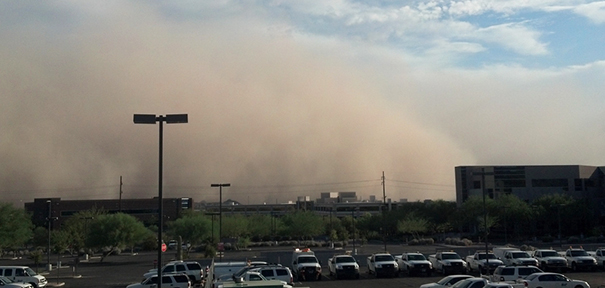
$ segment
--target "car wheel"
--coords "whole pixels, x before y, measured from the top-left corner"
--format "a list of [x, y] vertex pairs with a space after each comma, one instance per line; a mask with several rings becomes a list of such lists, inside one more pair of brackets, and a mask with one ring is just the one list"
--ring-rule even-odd
[[33, 288], [38, 288], [38, 285], [36, 283], [30, 282], [30, 284], [31, 284]]

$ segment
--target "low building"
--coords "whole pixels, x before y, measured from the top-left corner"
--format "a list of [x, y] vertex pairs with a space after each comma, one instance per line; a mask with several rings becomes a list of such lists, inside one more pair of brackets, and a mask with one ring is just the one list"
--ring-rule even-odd
[[[47, 226], [47, 218], [55, 219], [52, 225], [53, 229], [57, 229], [70, 217], [81, 211], [96, 209], [101, 209], [109, 213], [118, 213], [120, 212], [131, 215], [145, 223], [153, 223], [157, 224], [158, 214], [158, 198], [140, 199], [123, 199], [119, 200], [115, 199], [87, 200], [61, 200], [61, 198], [36, 198], [33, 202], [25, 203], [25, 210], [32, 214], [32, 223], [37, 226]], [[192, 209], [193, 202], [192, 198], [163, 198], [163, 209], [164, 221], [170, 221], [178, 218], [184, 210]]]

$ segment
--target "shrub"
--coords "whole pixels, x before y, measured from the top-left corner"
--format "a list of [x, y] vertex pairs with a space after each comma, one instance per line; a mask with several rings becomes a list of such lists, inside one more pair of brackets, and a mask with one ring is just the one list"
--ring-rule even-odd
[[571, 244], [579, 243], [580, 241], [579, 237], [575, 236], [572, 236], [568, 238], [567, 242]]
[[445, 240], [445, 244], [459, 246], [469, 246], [473, 245], [473, 244], [472, 240], [465, 238], [462, 239], [458, 238], [446, 238]]
[[423, 238], [419, 239], [414, 239], [408, 242], [408, 245], [430, 245], [434, 244], [434, 239], [430, 238]]

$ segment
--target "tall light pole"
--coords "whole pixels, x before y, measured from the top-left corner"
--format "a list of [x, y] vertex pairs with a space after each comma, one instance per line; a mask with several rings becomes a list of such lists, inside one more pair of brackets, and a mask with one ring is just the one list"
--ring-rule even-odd
[[[219, 242], [223, 241], [222, 240], [222, 188], [225, 187], [230, 187], [230, 183], [220, 183], [218, 184], [211, 184], [211, 187], [219, 187]], [[218, 254], [220, 255], [219, 260], [222, 261], [222, 253]]]
[[158, 258], [157, 274], [158, 280], [158, 287], [161, 287], [162, 283], [162, 246], [163, 218], [163, 197], [162, 192], [163, 180], [163, 123], [166, 122], [167, 124], [188, 123], [188, 114], [175, 114], [163, 116], [164, 115], [146, 114], [134, 114], [133, 120], [135, 124], [154, 124], [159, 123], [159, 159], [158, 192]]
[[47, 257], [47, 267], [48, 271], [51, 271], [50, 257], [51, 243], [51, 227], [52, 215], [51, 211], [52, 207], [52, 201], [49, 199], [46, 201], [48, 205], [48, 214], [47, 218], [48, 228], [48, 238]]
[[357, 237], [356, 236], [356, 230], [355, 215], [359, 210], [359, 208], [357, 207], [353, 207], [355, 208], [351, 211], [353, 231], [353, 255], [357, 255], [356, 244]]
[[383, 170], [381, 180], [382, 178], [383, 206], [384, 204], [382, 214], [383, 218], [382, 229], [384, 249], [385, 253], [387, 252], [386, 235], [386, 213], [387, 209], [385, 185], [385, 177], [384, 172]]

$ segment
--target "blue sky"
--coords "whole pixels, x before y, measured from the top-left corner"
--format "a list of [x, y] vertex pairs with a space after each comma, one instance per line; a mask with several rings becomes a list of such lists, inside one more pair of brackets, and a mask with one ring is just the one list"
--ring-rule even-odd
[[363, 199], [381, 194], [380, 177], [385, 171], [388, 198], [395, 200], [454, 199], [454, 167], [462, 165], [537, 165], [575, 164], [600, 166], [605, 163], [604, 87], [605, 65], [605, 1], [510, 0], [426, 1], [69, 1], [5, 1], [0, 4], [0, 102], [1, 156], [4, 164], [0, 171], [5, 200], [24, 203], [36, 197], [91, 198], [115, 198], [119, 176], [124, 178], [126, 198], [153, 197], [157, 180], [157, 129], [132, 124], [132, 113], [189, 113], [190, 124], [166, 127], [165, 195], [215, 201], [217, 196], [209, 183], [232, 182], [226, 197], [249, 203], [290, 201], [299, 196], [317, 197], [320, 192], [357, 191]]

